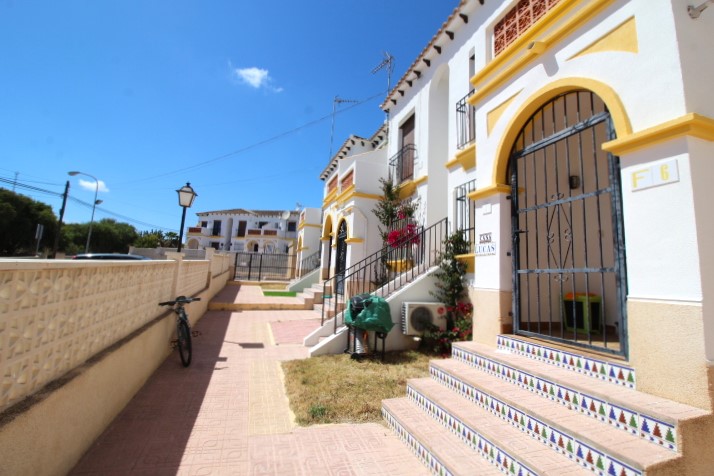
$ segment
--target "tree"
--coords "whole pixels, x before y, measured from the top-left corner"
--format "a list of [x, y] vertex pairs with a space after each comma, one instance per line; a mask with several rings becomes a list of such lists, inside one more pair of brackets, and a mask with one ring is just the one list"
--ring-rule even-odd
[[[129, 248], [137, 239], [139, 235], [134, 227], [126, 223], [120, 223], [113, 219], [105, 218], [93, 224], [89, 251], [96, 253], [127, 253]], [[69, 255], [83, 252], [85, 248], [89, 226], [88, 224], [68, 224], [63, 226], [60, 247]]]
[[41, 246], [48, 248], [52, 246], [57, 228], [58, 221], [51, 207], [46, 204], [6, 189], [0, 189], [0, 229], [4, 231], [0, 235], [0, 256], [11, 256], [34, 255], [37, 247], [35, 236], [38, 223], [43, 225], [44, 229]]

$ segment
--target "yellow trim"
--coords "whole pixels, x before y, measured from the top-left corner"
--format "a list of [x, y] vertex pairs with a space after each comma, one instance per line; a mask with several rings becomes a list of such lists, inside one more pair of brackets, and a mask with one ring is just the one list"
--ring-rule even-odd
[[639, 53], [636, 22], [634, 17], [631, 17], [624, 22], [568, 59], [569, 60], [590, 54], [615, 51], [620, 52]]
[[[474, 76], [470, 81], [477, 90], [468, 100], [469, 104], [476, 105], [495, 89], [501, 86], [546, 50], [583, 25], [612, 3], [615, 0], [591, 0], [571, 17], [566, 19], [562, 18], [576, 7], [582, 4], [579, 0], [563, 0], [554, 7], [539, 20], [525, 33], [515, 41]], [[537, 36], [542, 35], [550, 27], [555, 25], [558, 20], [562, 20], [547, 37], [536, 40]], [[509, 61], [513, 62], [496, 74], [491, 75], [495, 70]], [[526, 49], [529, 43], [535, 43], [533, 49]]]
[[305, 228], [317, 228], [321, 229], [322, 227], [321, 225], [317, 224], [310, 224], [302, 223], [302, 224], [298, 226], [298, 230], [301, 230]]
[[323, 200], [323, 209], [327, 208], [335, 199], [337, 195], [337, 190], [335, 187]]
[[497, 184], [495, 185], [490, 185], [481, 189], [478, 189], [467, 194], [467, 197], [471, 200], [476, 200], [488, 197], [493, 195], [510, 193], [512, 188], [508, 185], [502, 184]]
[[450, 169], [458, 165], [460, 165], [460, 163], [457, 157], [455, 157], [449, 161], [445, 163], [445, 167], [448, 169]]
[[416, 189], [416, 183], [410, 179], [409, 181], [401, 183], [398, 188], [398, 193], [399, 199], [404, 199], [413, 195]]
[[364, 239], [360, 238], [352, 238], [352, 237], [345, 240], [345, 243], [350, 244], [356, 244], [363, 243], [364, 241]]
[[360, 192], [356, 192], [353, 194], [353, 198], [361, 198], [377, 200], [380, 200], [384, 197], [381, 195], [364, 193]]
[[[321, 240], [325, 241], [330, 239], [330, 238], [334, 233], [333, 218], [331, 215], [327, 215], [325, 218], [322, 229]], [[327, 229], [329, 225], [329, 230]]]
[[456, 260], [466, 263], [466, 273], [475, 273], [475, 254], [470, 253], [468, 254], [463, 254], [454, 256]]
[[454, 161], [461, 165], [464, 170], [468, 170], [474, 168], [476, 165], [476, 144], [474, 143], [464, 149], [458, 152], [455, 157]]
[[632, 134], [604, 143], [601, 148], [613, 154], [620, 155], [630, 153], [684, 136], [690, 136], [709, 141], [714, 141], [714, 119], [694, 113], [690, 113], [683, 116]]
[[523, 90], [519, 90], [518, 92], [514, 94], [499, 105], [487, 113], [487, 132], [490, 137], [493, 128], [508, 107], [515, 99], [521, 92]]
[[357, 198], [363, 198], [375, 200], [381, 200], [383, 197], [380, 195], [363, 193], [354, 191], [354, 186], [349, 188], [338, 197], [336, 202], [342, 205], [348, 201]]
[[338, 204], [343, 204], [346, 199], [346, 198], [350, 193], [354, 192], [355, 186], [356, 185], [352, 184], [338, 195], [337, 196], [335, 200]]
[[609, 85], [592, 79], [576, 77], [572, 78], [565, 78], [548, 84], [532, 95], [523, 103], [517, 113], [513, 115], [510, 122], [506, 128], [506, 132], [502, 137], [495, 156], [495, 162], [492, 174], [492, 183], [496, 184], [507, 182], [507, 171], [510, 154], [514, 143], [521, 129], [532, 115], [547, 101], [560, 94], [570, 91], [582, 89], [592, 91], [604, 102], [610, 112], [617, 137], [625, 137], [631, 134], [632, 129], [629, 118], [620, 98], [617, 94]]

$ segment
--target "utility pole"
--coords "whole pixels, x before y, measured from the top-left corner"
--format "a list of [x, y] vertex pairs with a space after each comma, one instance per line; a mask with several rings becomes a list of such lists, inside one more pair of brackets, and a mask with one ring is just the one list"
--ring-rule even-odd
[[55, 259], [59, 244], [60, 237], [64, 214], [70, 185], [69, 181], [66, 181], [65, 189], [63, 195], [63, 199], [61, 209], [60, 208], [59, 220], [55, 238], [51, 259]]

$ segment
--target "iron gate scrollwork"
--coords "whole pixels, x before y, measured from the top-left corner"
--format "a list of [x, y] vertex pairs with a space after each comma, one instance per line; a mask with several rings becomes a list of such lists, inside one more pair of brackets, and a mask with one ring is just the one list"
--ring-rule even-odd
[[614, 354], [627, 355], [626, 322], [626, 274], [619, 158], [602, 150], [602, 143], [615, 138], [609, 112], [598, 96], [586, 91], [573, 91], [554, 98], [534, 114], [522, 129], [513, 147], [510, 162], [513, 251], [513, 301], [514, 329], [517, 334], [535, 336], [596, 349]]
[[336, 261], [335, 265], [336, 287], [338, 293], [344, 293], [344, 284], [347, 256], [347, 225], [345, 221], [341, 221], [338, 230], [336, 248]]

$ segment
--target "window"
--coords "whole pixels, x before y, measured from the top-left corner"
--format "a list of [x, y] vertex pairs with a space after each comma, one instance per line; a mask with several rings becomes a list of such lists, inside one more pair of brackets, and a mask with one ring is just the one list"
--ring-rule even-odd
[[213, 223], [213, 228], [212, 235], [215, 236], [219, 236], [221, 233], [221, 226], [222, 222], [219, 220], [215, 220]]
[[207, 228], [208, 226], [208, 221], [201, 221], [201, 227], [203, 228]]
[[295, 232], [297, 228], [297, 223], [292, 221], [290, 222], [288, 222], [287, 232]]
[[476, 181], [472, 180], [455, 188], [454, 193], [454, 222], [456, 230], [461, 230], [464, 234], [465, 239], [473, 246], [475, 239], [475, 208], [472, 201], [468, 198], [468, 194], [476, 189]]

